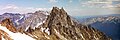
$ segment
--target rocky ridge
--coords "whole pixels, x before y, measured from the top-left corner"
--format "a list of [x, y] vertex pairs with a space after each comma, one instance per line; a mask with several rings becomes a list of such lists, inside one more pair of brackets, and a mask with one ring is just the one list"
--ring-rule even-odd
[[36, 40], [27, 34], [24, 34], [27, 32], [21, 33], [23, 32], [19, 32], [21, 31], [17, 29], [16, 28], [13, 24], [11, 20], [8, 18], [7, 18], [3, 20], [0, 25], [0, 40]]
[[[27, 27], [23, 26], [19, 28], [18, 28], [17, 32], [26, 33], [24, 34], [28, 35], [33, 38], [37, 40], [112, 40], [103, 34], [105, 33], [103, 33], [89, 26], [83, 25], [73, 20], [72, 19], [63, 8], [60, 9], [56, 7], [53, 7], [52, 11], [51, 12], [47, 17], [45, 21], [45, 23], [44, 21], [41, 25], [37, 25], [39, 26], [34, 28], [35, 27]], [[17, 28], [13, 28], [12, 30], [16, 29]], [[27, 28], [27, 31], [24, 30]], [[13, 26], [9, 28], [15, 27]], [[6, 25], [7, 23], [8, 22], [5, 23]], [[22, 28], [25, 27], [25, 29]], [[8, 24], [10, 25], [12, 24]], [[7, 27], [9, 25], [6, 26]], [[2, 33], [1, 31], [0, 33]]]
[[[40, 28], [35, 29], [37, 30], [31, 31], [31, 34], [36, 36], [37, 37], [38, 37], [38, 40], [109, 40], [111, 39], [106, 36], [101, 32], [93, 28], [88, 26], [82, 25], [71, 19], [67, 13], [68, 12], [64, 12], [66, 11], [62, 8], [60, 9], [56, 7], [53, 7], [53, 8], [50, 14], [46, 20], [45, 23], [41, 24], [43, 25], [38, 27]], [[40, 35], [42, 36], [38, 36], [39, 35]]]

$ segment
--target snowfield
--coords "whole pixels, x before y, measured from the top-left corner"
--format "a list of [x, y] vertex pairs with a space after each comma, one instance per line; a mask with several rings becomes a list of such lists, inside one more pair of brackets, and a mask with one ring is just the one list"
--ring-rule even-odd
[[0, 30], [2, 30], [9, 34], [10, 38], [12, 38], [14, 40], [35, 40], [35, 39], [25, 34], [19, 33], [20, 32], [14, 33], [12, 32], [7, 29], [7, 28], [3, 26], [2, 27], [0, 23]]

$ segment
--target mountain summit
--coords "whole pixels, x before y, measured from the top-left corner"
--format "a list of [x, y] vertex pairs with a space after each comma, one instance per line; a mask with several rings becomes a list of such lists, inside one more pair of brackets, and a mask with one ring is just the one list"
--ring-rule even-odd
[[[89, 26], [83, 25], [72, 19], [63, 8], [60, 9], [56, 7], [53, 7], [53, 8], [50, 13], [50, 14], [45, 16], [45, 20], [41, 23], [37, 23], [38, 25], [37, 26], [33, 26], [32, 27], [28, 25], [27, 27], [25, 26], [23, 26], [21, 28], [18, 28], [19, 29], [23, 31], [22, 33], [26, 33], [24, 34], [28, 35], [33, 38], [37, 40], [112, 40], [106, 36], [101, 32]], [[40, 15], [40, 14], [38, 11], [36, 16]], [[35, 21], [37, 20], [34, 20], [31, 22]], [[33, 25], [35, 22], [32, 24], [30, 25]], [[25, 28], [23, 29], [21, 29], [23, 27]], [[32, 17], [34, 17], [33, 15]], [[22, 22], [24, 23], [26, 22]], [[22, 24], [24, 25], [26, 24]]]
[[31, 31], [31, 34], [37, 36], [35, 37], [39, 40], [110, 40], [110, 38], [109, 38], [103, 34], [103, 33], [93, 28], [88, 26], [82, 25], [79, 23], [73, 20], [72, 19], [63, 8], [60, 9], [56, 7], [53, 7], [52, 12], [51, 10], [50, 16], [49, 14], [45, 22], [40, 26], [33, 31]]

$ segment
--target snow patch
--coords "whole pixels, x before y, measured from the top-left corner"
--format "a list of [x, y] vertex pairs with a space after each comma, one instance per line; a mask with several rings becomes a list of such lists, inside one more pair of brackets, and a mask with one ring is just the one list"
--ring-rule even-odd
[[[29, 28], [31, 26], [29, 25], [28, 25], [25, 29], [26, 32]], [[32, 22], [31, 20], [30, 22]]]
[[44, 24], [46, 20], [44, 20], [43, 22]]
[[15, 21], [18, 26], [19, 24], [18, 20], [19, 21], [20, 20], [25, 16], [20, 16], [20, 19], [19, 19]]
[[49, 36], [50, 34], [49, 28], [48, 27], [45, 31]]
[[46, 12], [45, 15], [49, 15], [50, 14]]
[[39, 25], [42, 25], [45, 21], [45, 20], [39, 23], [37, 23], [37, 24], [34, 28], [34, 29], [39, 27]]
[[2, 40], [5, 40], [3, 37], [2, 35]]
[[48, 28], [41, 28], [41, 31], [47, 33], [49, 36], [50, 34], [50, 29]]
[[41, 21], [40, 23], [36, 23], [38, 24], [34, 27], [38, 28], [39, 26], [39, 25], [43, 24]]
[[41, 28], [41, 31], [44, 32], [45, 28]]
[[20, 20], [25, 16], [21, 16], [19, 20]]
[[57, 36], [61, 38], [63, 40], [67, 40], [67, 39], [63, 37], [65, 36], [62, 36], [55, 28], [54, 31], [55, 31]]
[[26, 32], [28, 30], [30, 26], [28, 25], [25, 30]]
[[4, 31], [10, 35], [10, 39], [11, 38], [14, 40], [35, 40], [35, 39], [25, 34], [22, 34], [18, 32], [19, 33], [14, 33], [8, 30], [6, 27], [2, 26], [1, 25], [0, 23], [0, 29]]

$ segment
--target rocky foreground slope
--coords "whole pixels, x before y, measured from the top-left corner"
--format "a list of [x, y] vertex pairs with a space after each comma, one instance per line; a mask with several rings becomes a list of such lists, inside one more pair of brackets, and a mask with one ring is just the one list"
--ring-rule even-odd
[[35, 39], [24, 33], [18, 32], [20, 31], [15, 28], [17, 27], [14, 27], [12, 21], [10, 19], [6, 19], [2, 21], [0, 25], [0, 40], [35, 40]]
[[[21, 38], [24, 39], [29, 40], [30, 37], [31, 39], [32, 40], [32, 39], [35, 40], [33, 39], [40, 40], [112, 40], [106, 36], [101, 32], [91, 27], [85, 25], [81, 25], [81, 24], [73, 20], [67, 13], [63, 8], [60, 9], [56, 7], [53, 7], [52, 11], [51, 12], [46, 19], [45, 22], [44, 22], [40, 25], [39, 25], [36, 27], [30, 27], [32, 26], [28, 27], [23, 26], [18, 28], [17, 28], [13, 26], [9, 26], [12, 25], [11, 21], [6, 21], [11, 19], [6, 19], [2, 21], [4, 22], [1, 22], [1, 26], [0, 27], [6, 26], [5, 27], [10, 31], [14, 33], [18, 33], [19, 31], [19, 35], [20, 34], [28, 36], [25, 38]], [[8, 36], [2, 34], [9, 34], [4, 30], [0, 29], [0, 35], [1, 33], [0, 38], [0, 39], [5, 38], [3, 39], [13, 40], [13, 38], [12, 37], [7, 35]], [[22, 37], [24, 36], [19, 36]], [[10, 33], [9, 35], [11, 35]], [[6, 37], [3, 37], [4, 36]], [[26, 39], [27, 38], [29, 39]]]

